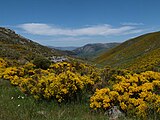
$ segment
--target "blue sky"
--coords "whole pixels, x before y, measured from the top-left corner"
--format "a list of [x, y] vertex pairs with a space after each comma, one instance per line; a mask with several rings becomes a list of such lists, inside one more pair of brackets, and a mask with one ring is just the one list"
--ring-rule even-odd
[[59, 46], [81, 46], [88, 43], [101, 43], [118, 42], [122, 42], [129, 39], [146, 33], [160, 30], [160, 0], [0, 0], [0, 26], [6, 27], [10, 28], [14, 30], [25, 37], [44, 45]]

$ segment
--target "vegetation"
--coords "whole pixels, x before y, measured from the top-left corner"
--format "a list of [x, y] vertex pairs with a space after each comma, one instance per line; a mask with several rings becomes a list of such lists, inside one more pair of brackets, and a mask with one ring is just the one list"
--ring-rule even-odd
[[93, 85], [100, 80], [98, 73], [94, 69], [83, 64], [81, 64], [75, 63], [75, 67], [74, 64], [63, 62], [64, 63], [59, 63], [51, 65], [49, 69], [45, 70], [41, 69], [35, 69], [33, 64], [29, 63], [25, 65], [22, 67], [9, 67], [5, 69], [1, 77], [7, 80], [10, 80], [11, 83], [16, 86], [19, 86], [20, 90], [26, 94], [32, 95], [37, 99], [52, 99], [56, 100], [60, 103], [63, 101], [75, 100], [78, 98], [82, 98], [83, 93], [89, 92], [92, 88]]
[[37, 43], [23, 37], [17, 34], [13, 31], [9, 29], [0, 27], [0, 57], [3, 58], [7, 58], [13, 60], [18, 60], [19, 62], [24, 64], [27, 61], [33, 60], [36, 56], [40, 56], [49, 57], [55, 55], [61, 55], [65, 54], [58, 50], [52, 49], [49, 48], [41, 45]]
[[159, 117], [160, 107], [160, 95], [159, 97], [160, 90], [159, 92], [160, 84], [160, 73], [156, 72], [149, 71], [139, 74], [132, 74], [134, 75], [129, 74], [124, 76], [116, 76], [116, 79], [115, 84], [112, 85], [111, 89], [109, 88], [104, 88], [99, 90], [97, 89], [93, 96], [90, 99], [90, 107], [94, 109], [95, 110], [100, 109], [105, 111], [114, 106], [119, 106], [125, 113], [125, 114], [134, 116], [135, 115], [136, 115], [142, 118], [142, 119], [151, 117], [151, 114], [154, 114], [154, 118], [158, 118]]
[[[160, 87], [160, 73], [158, 72], [148, 71], [138, 74], [125, 70], [114, 70], [110, 68], [106, 68], [102, 70], [96, 68], [91, 66], [76, 62], [74, 63], [69, 63], [65, 62], [52, 64], [49, 68], [45, 70], [38, 68], [32, 63], [28, 63], [22, 66], [18, 67], [7, 66], [7, 62], [0, 58], [1, 83], [5, 88], [4, 84], [9, 85], [6, 80], [10, 81], [10, 83], [14, 86], [9, 89], [16, 90], [16, 92], [12, 91], [14, 95], [15, 93], [20, 95], [9, 96], [11, 97], [5, 99], [11, 99], [12, 103], [15, 99], [15, 103], [11, 107], [15, 104], [17, 104], [16, 108], [20, 108], [21, 104], [27, 99], [33, 106], [26, 103], [24, 105], [29, 106], [28, 110], [23, 108], [23, 113], [33, 119], [41, 114], [45, 119], [46, 115], [48, 110], [54, 111], [53, 110], [57, 109], [61, 111], [63, 107], [64, 111], [69, 104], [70, 109], [82, 105], [82, 109], [89, 112], [85, 113], [91, 117], [86, 119], [92, 119], [92, 115], [96, 115], [96, 119], [100, 114], [103, 119], [109, 117], [103, 114], [114, 106], [118, 106], [124, 112], [126, 116], [136, 116], [143, 119], [154, 119], [159, 117], [160, 105], [159, 89]], [[46, 105], [44, 104], [51, 104], [55, 108], [49, 107], [45, 110], [36, 110], [41, 108], [41, 104]], [[5, 104], [0, 107], [4, 107], [7, 111], [12, 108], [5, 106]], [[4, 89], [1, 94], [1, 95], [8, 91]], [[5, 117], [5, 111], [1, 118]], [[49, 120], [50, 117], [57, 118], [52, 116], [47, 116]], [[94, 110], [89, 111], [89, 107]], [[72, 116], [68, 116], [69, 119], [74, 119], [70, 117]], [[32, 110], [32, 114], [28, 112]], [[38, 108], [33, 108], [34, 105]], [[52, 112], [56, 115], [58, 113]], [[23, 101], [24, 97], [27, 98]], [[18, 96], [18, 100], [16, 97], [14, 96]], [[90, 106], [88, 105], [90, 100]], [[17, 117], [16, 115], [13, 116]], [[11, 104], [11, 102], [8, 103]]]
[[[67, 120], [77, 119], [86, 120], [109, 119], [110, 115], [108, 115], [110, 110], [116, 105], [124, 115], [122, 119], [145, 120], [146, 119], [154, 120], [160, 118], [160, 51], [159, 32], [145, 35], [139, 37], [128, 41], [111, 50], [97, 59], [99, 63], [112, 65], [101, 68], [98, 68], [92, 65], [84, 64], [84, 62], [73, 59], [72, 60], [68, 59], [67, 62], [60, 62], [52, 63], [46, 58], [51, 56], [55, 53], [49, 49], [27, 40], [8, 29], [0, 28], [0, 42], [4, 45], [0, 47], [1, 50], [0, 59], [0, 119], [7, 120], [21, 119], [41, 120], [47, 119], [48, 120]], [[39, 51], [41, 48], [43, 51]], [[6, 53], [2, 53], [5, 51], [6, 49]]]
[[[65, 63], [58, 63], [51, 65], [49, 69], [45, 70], [41, 69], [37, 69], [34, 64], [30, 63], [27, 64], [22, 67], [6, 67], [7, 62], [1, 58], [0, 70], [3, 71], [1, 75], [0, 84], [1, 85], [0, 89], [0, 97], [1, 101], [0, 108], [1, 112], [0, 119], [6, 120], [21, 119], [41, 120], [45, 119], [50, 120], [68, 120], [75, 119], [88, 120], [107, 119], [107, 116], [97, 113], [92, 113], [90, 110], [88, 101], [86, 92], [91, 89], [91, 85], [95, 83], [93, 82], [98, 82], [97, 73], [92, 67], [82, 64], [77, 63], [73, 64], [64, 62]], [[83, 71], [80, 73], [77, 71]]]
[[136, 72], [139, 72], [148, 70], [152, 70], [157, 69], [157, 71], [159, 70], [160, 58], [160, 32], [154, 32], [156, 33], [152, 33], [144, 35], [141, 36], [127, 41], [123, 43], [109, 51], [99, 56], [95, 61], [97, 63], [103, 66], [105, 65], [109, 65], [115, 68], [123, 68], [132, 70]]
[[8, 81], [0, 79], [0, 120], [98, 120], [98, 119], [102, 120], [106, 120], [107, 118], [108, 117], [103, 114], [99, 113], [92, 113], [89, 108], [89, 104], [87, 103], [81, 103], [77, 102], [73, 103], [61, 104], [61, 106], [53, 101], [49, 101], [43, 100], [39, 101], [35, 100], [32, 96], [28, 96], [24, 94], [20, 91], [18, 87], [12, 86]]
[[37, 57], [33, 60], [33, 64], [38, 68], [44, 69], [48, 69], [51, 64], [51, 61], [44, 57]]

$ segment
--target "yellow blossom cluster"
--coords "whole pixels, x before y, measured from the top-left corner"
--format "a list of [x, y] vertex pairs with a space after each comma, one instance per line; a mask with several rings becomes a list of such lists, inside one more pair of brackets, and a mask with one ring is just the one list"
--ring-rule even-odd
[[17, 85], [21, 82], [20, 78], [24, 76], [24, 69], [22, 68], [13, 67], [9, 67], [5, 69], [2, 75], [4, 79], [9, 80], [10, 80], [11, 84], [16, 85]]
[[0, 68], [6, 67], [7, 63], [4, 59], [0, 58]]
[[36, 69], [34, 65], [32, 63], [28, 63], [21, 67], [7, 67], [3, 73], [3, 78], [9, 80], [10, 80], [11, 84], [18, 86], [19, 86], [20, 90], [26, 94], [28, 94], [33, 95], [35, 99], [54, 99], [58, 101], [59, 103], [63, 101], [68, 101], [75, 100], [81, 97], [82, 93], [87, 92], [85, 91], [90, 91], [92, 86], [97, 82], [101, 80], [99, 74], [95, 68], [81, 63], [71, 63], [63, 62], [61, 63], [57, 63], [53, 64], [46, 70], [40, 69]]
[[7, 63], [4, 59], [0, 58], [0, 79], [2, 77], [2, 73], [3, 73], [7, 65]]
[[110, 91], [110, 89], [108, 88], [103, 88], [99, 90], [99, 88], [98, 90], [97, 88], [94, 94], [90, 99], [90, 107], [94, 109], [94, 110], [101, 109], [107, 110], [108, 108], [112, 107], [114, 103], [116, 100], [116, 99], [119, 95], [119, 93], [115, 91]]
[[119, 105], [122, 110], [128, 113], [135, 114], [139, 116], [144, 117], [147, 115], [147, 111], [152, 110], [153, 110], [156, 112], [160, 112], [160, 73], [151, 71], [147, 71], [139, 74], [129, 74], [122, 76], [117, 76], [116, 78], [118, 82], [113, 85], [111, 90], [108, 88], [104, 88], [96, 91], [92, 97], [90, 99], [90, 107], [96, 110], [99, 109], [105, 109], [105, 110], [115, 105]]

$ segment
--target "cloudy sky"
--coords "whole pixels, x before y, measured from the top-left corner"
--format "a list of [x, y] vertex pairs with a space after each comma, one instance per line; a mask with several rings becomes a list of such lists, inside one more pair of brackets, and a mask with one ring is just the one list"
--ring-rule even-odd
[[0, 0], [0, 26], [6, 27], [10, 28], [14, 30], [25, 37], [44, 45], [55, 46], [80, 46], [84, 45], [88, 43], [102, 43], [117, 42], [121, 42], [146, 33], [160, 30], [160, 6], [160, 0]]

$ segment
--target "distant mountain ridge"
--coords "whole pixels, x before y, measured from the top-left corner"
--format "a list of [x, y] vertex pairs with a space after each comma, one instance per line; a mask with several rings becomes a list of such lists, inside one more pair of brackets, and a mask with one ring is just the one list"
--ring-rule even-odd
[[71, 51], [76, 49], [77, 48], [79, 47], [70, 46], [68, 47], [53, 47], [51, 48], [55, 48], [59, 50], [66, 50]]
[[160, 32], [153, 32], [155, 33], [150, 33], [134, 38], [127, 41], [112, 49], [107, 52], [104, 53], [95, 59], [95, 63], [102, 65], [102, 66], [107, 65], [118, 68], [125, 68], [133, 70], [150, 70], [154, 68], [160, 68]]
[[102, 54], [102, 53], [107, 51], [112, 48], [120, 44], [121, 43], [96, 43], [92, 44], [88, 44], [78, 48], [72, 51], [75, 52], [76, 55], [82, 58], [87, 58], [90, 59], [88, 58], [93, 59], [91, 58], [98, 56], [96, 55]]

